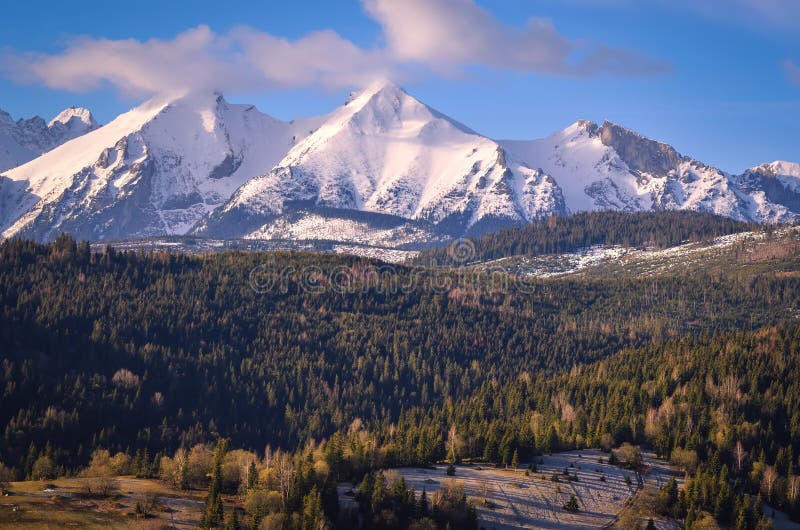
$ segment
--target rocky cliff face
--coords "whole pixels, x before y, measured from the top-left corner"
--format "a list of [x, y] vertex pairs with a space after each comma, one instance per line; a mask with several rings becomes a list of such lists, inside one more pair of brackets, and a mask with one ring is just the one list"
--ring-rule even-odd
[[455, 235], [478, 232], [502, 226], [524, 223], [533, 219], [566, 212], [563, 198], [554, 180], [540, 170], [508, 158], [500, 145], [429, 108], [392, 83], [378, 83], [351, 98], [345, 105], [327, 117], [317, 130], [291, 149], [272, 170], [247, 182], [230, 200], [196, 228], [195, 233], [220, 237], [263, 234], [264, 226], [299, 208], [354, 210], [393, 216], [426, 223], [444, 232]]
[[40, 118], [19, 123], [0, 115], [0, 151], [44, 149], [50, 137], [80, 136], [0, 176], [0, 229], [5, 237], [17, 235], [49, 240], [63, 230], [92, 241], [186, 234], [225, 238], [331, 240], [400, 247], [428, 244], [448, 238], [473, 235], [546, 217], [593, 210], [634, 211], [676, 209], [703, 211], [758, 223], [800, 219], [800, 165], [786, 162], [767, 163], [735, 176], [679, 153], [674, 148], [607, 121], [600, 125], [582, 120], [541, 140], [499, 142], [481, 135], [420, 102], [392, 83], [381, 81], [354, 95], [329, 115], [286, 123], [260, 113], [253, 106], [228, 104], [220, 94], [208, 93], [155, 98], [98, 129], [87, 110], [69, 109], [47, 125]]
[[228, 104], [218, 93], [153, 100], [121, 116], [106, 126], [53, 150], [31, 162], [7, 172], [0, 186], [0, 198], [17, 216], [5, 219], [4, 236], [20, 235], [37, 239], [50, 239], [63, 230], [93, 240], [145, 237], [167, 234], [184, 234], [201, 219], [229, 198], [234, 191], [250, 178], [272, 167], [289, 148], [303, 123], [288, 124], [260, 113], [253, 106]]

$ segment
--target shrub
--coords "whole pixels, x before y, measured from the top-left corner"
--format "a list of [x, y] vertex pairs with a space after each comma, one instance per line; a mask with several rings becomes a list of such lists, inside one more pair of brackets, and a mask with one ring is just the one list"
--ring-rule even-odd
[[572, 512], [578, 512], [579, 510], [578, 500], [574, 494], [570, 494], [570, 498], [563, 508], [567, 511]]

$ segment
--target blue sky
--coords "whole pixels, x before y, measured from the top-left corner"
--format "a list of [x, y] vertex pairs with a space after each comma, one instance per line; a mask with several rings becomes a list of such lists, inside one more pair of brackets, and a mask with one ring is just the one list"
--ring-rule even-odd
[[[472, 0], [418, 0], [389, 4], [391, 0], [339, 1], [186, 2], [141, 0], [135, 4], [92, 1], [60, 2], [29, 1], [6, 4], [0, 23], [0, 107], [16, 118], [39, 114], [49, 118], [67, 105], [86, 105], [103, 123], [160, 89], [220, 83], [229, 100], [254, 103], [263, 111], [283, 119], [327, 112], [342, 102], [348, 92], [377, 72], [398, 78], [411, 94], [478, 131], [496, 138], [536, 138], [561, 128], [579, 118], [620, 123], [722, 169], [736, 172], [758, 163], [779, 159], [800, 161], [800, 70], [792, 66], [800, 64], [800, 1], [787, 0], [500, 0], [472, 5]], [[154, 46], [138, 47], [149, 39], [159, 40]], [[324, 29], [336, 32], [317, 38]]]

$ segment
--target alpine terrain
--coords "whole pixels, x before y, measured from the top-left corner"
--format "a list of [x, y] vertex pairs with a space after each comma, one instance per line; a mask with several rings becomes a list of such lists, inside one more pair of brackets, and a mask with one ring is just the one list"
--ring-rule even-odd
[[285, 123], [261, 113], [251, 105], [230, 105], [217, 93], [156, 98], [120, 116], [107, 125], [63, 145], [28, 163], [7, 172], [0, 179], [0, 226], [5, 236], [19, 235], [42, 240], [51, 239], [64, 230], [87, 240], [119, 239], [167, 234], [185, 234], [203, 217], [228, 199], [234, 191], [251, 177], [275, 164], [291, 146], [293, 140], [309, 127], [303, 122]]
[[26, 120], [22, 119], [15, 122], [8, 113], [0, 109], [0, 171], [4, 171], [29, 161], [46, 152], [70, 140], [82, 135], [99, 127], [88, 109], [76, 107], [69, 107], [60, 113], [48, 123], [38, 116]]
[[328, 115], [285, 123], [259, 112], [254, 106], [229, 104], [218, 92], [155, 98], [102, 126], [0, 176], [0, 229], [4, 237], [21, 236], [46, 241], [65, 231], [92, 241], [144, 238], [163, 235], [192, 235], [224, 239], [285, 240], [326, 240], [406, 249], [465, 235], [475, 235], [552, 216], [597, 210], [634, 211], [689, 210], [713, 213], [742, 221], [785, 222], [800, 217], [800, 164], [785, 162], [766, 163], [737, 176], [709, 166], [618, 125], [580, 121], [541, 140], [498, 141], [487, 138], [418, 101], [392, 82], [379, 82], [350, 97], [345, 104]]

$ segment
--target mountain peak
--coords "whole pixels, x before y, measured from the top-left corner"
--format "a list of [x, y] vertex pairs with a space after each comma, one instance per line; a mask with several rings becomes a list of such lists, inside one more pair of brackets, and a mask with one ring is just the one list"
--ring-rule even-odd
[[81, 107], [71, 106], [60, 113], [48, 123], [48, 127], [52, 127], [55, 123], [60, 123], [67, 125], [74, 119], [90, 127], [94, 127], [98, 125], [94, 119], [92, 113], [88, 109]]
[[192, 91], [167, 93], [154, 97], [143, 104], [149, 106], [160, 106], [165, 108], [178, 106], [199, 109], [210, 108], [214, 108], [221, 104], [226, 104], [227, 102], [222, 92], [218, 90], [202, 90], [200, 91]]
[[378, 96], [388, 97], [398, 99], [402, 96], [407, 95], [406, 91], [389, 79], [378, 79], [369, 84], [363, 89], [359, 91], [351, 92], [344, 105], [349, 106], [355, 102], [359, 101], [365, 104]]
[[778, 176], [800, 177], [800, 163], [789, 162], [789, 161], [776, 160], [776, 161], [768, 163], [764, 163], [754, 167], [749, 168], [745, 173], [758, 173], [763, 175]]
[[8, 112], [4, 111], [5, 110], [0, 109], [0, 127], [5, 128], [13, 127], [15, 123], [13, 119]]
[[583, 119], [579, 119], [564, 130], [566, 132], [572, 131], [575, 132], [585, 131], [592, 134], [598, 130], [598, 126], [595, 122], [588, 120]]
[[362, 90], [362, 94], [374, 95], [380, 93], [405, 93], [405, 90], [393, 81], [387, 78], [382, 78], [374, 81]]
[[787, 161], [780, 160], [772, 162], [770, 165], [778, 174], [790, 176], [800, 177], [800, 163], [793, 162]]

